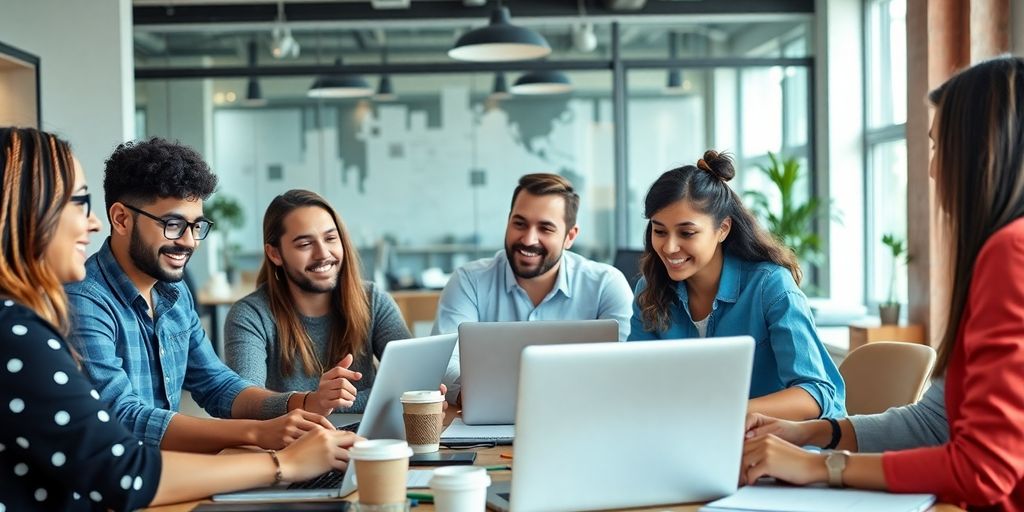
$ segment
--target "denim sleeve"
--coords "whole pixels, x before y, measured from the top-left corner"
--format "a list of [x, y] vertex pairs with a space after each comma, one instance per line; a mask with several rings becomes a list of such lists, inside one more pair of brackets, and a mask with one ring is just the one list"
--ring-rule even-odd
[[117, 329], [116, 314], [98, 293], [89, 293], [88, 288], [68, 292], [69, 305], [74, 314], [69, 339], [82, 356], [83, 368], [97, 388], [103, 401], [122, 425], [150, 446], [158, 447], [175, 412], [151, 406], [137, 394], [117, 352]]
[[[439, 301], [437, 315], [432, 331], [433, 335], [442, 334], [457, 333], [459, 325], [464, 322], [473, 322], [479, 320], [479, 310], [473, 281], [466, 276], [463, 270], [459, 268], [451, 277], [442, 292]], [[457, 399], [461, 389], [459, 348], [456, 344], [443, 380], [448, 389], [447, 398], [449, 402], [454, 403]]]
[[819, 404], [821, 417], [845, 417], [845, 386], [837, 368], [817, 334], [813, 319], [804, 294], [797, 287], [790, 274], [785, 269], [778, 269], [766, 278], [763, 296], [769, 333], [769, 341], [776, 360], [778, 376], [785, 388], [797, 386], [807, 391]]
[[646, 330], [643, 324], [642, 316], [639, 307], [638, 298], [640, 294], [646, 287], [646, 281], [642, 277], [638, 282], [636, 286], [632, 303], [632, 315], [630, 319], [630, 330], [626, 341], [646, 341], [659, 339], [656, 333]]
[[[212, 345], [200, 323], [199, 318], [191, 304], [187, 309], [190, 326], [189, 350], [183, 388], [191, 392], [197, 404], [213, 416], [219, 418], [232, 418], [232, 406], [240, 391], [253, 385], [243, 379], [220, 360], [213, 350]], [[187, 300], [192, 301], [189, 294]]]
[[617, 321], [619, 329], [619, 341], [625, 341], [629, 338], [632, 326], [631, 320], [633, 316], [633, 295], [625, 278], [619, 270], [613, 268], [609, 270], [603, 284], [600, 299], [598, 319], [613, 319]]

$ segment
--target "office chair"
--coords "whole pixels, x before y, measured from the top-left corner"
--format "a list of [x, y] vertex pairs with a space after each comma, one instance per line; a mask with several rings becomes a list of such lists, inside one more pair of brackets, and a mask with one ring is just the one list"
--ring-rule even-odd
[[846, 406], [848, 415], [881, 413], [891, 407], [906, 405], [918, 401], [935, 362], [936, 356], [935, 350], [926, 345], [903, 342], [870, 342], [849, 353], [839, 368], [846, 384]]

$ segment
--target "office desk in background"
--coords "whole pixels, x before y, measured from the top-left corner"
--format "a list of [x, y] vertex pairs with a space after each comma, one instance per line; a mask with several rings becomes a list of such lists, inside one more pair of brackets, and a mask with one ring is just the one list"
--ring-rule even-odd
[[207, 334], [217, 354], [223, 359], [224, 355], [224, 342], [221, 335], [223, 331], [221, 323], [221, 308], [229, 307], [255, 290], [255, 283], [243, 282], [232, 287], [230, 294], [223, 296], [217, 296], [210, 294], [205, 286], [197, 293], [196, 301], [198, 305], [206, 307], [210, 314], [211, 324]]

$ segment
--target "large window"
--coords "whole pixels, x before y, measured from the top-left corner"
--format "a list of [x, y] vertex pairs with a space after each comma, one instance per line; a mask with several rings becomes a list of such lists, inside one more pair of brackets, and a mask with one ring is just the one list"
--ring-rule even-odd
[[867, 174], [867, 285], [866, 294], [869, 305], [888, 300], [890, 292], [890, 283], [895, 279], [896, 300], [904, 304], [907, 296], [906, 269], [902, 261], [894, 265], [888, 248], [881, 243], [884, 234], [892, 234], [905, 240], [907, 219], [907, 157], [905, 129], [907, 106], [906, 71], [906, 0], [869, 0], [865, 3], [866, 15], [866, 105], [865, 162]]

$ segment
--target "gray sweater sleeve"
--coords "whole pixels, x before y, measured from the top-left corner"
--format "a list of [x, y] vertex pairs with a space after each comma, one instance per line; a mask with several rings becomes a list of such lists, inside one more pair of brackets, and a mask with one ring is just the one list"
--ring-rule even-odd
[[[263, 321], [261, 312], [247, 298], [234, 303], [225, 321], [225, 360], [228, 366], [246, 380], [263, 388], [267, 388], [267, 373], [270, 345], [276, 341], [276, 333], [267, 331], [267, 323]], [[287, 403], [292, 392], [273, 394], [264, 400], [261, 410], [260, 419], [273, 418], [287, 413]]]
[[944, 380], [936, 379], [919, 402], [905, 406], [891, 408], [882, 413], [870, 415], [859, 415], [849, 417], [857, 438], [859, 452], [873, 453], [939, 445], [949, 441], [948, 420], [946, 414], [944, 399]]
[[372, 328], [370, 341], [374, 355], [379, 359], [382, 357], [385, 346], [390, 341], [398, 339], [407, 339], [412, 337], [397, 305], [390, 294], [379, 289], [374, 284], [368, 284], [369, 293], [371, 300]]

